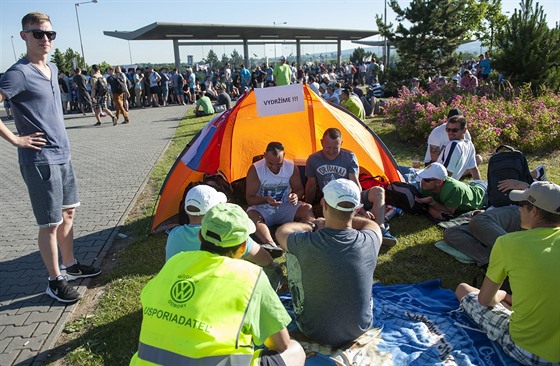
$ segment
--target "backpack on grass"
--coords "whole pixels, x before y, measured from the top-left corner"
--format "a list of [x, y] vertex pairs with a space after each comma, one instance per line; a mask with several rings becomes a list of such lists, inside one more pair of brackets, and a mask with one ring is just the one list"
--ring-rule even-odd
[[531, 184], [533, 181], [526, 158], [522, 152], [508, 145], [500, 145], [496, 150], [489, 160], [487, 173], [488, 181], [488, 206], [500, 207], [515, 204], [509, 198], [509, 191], [503, 192], [498, 189], [498, 183], [503, 180], [508, 179], [514, 179]]
[[392, 182], [385, 189], [385, 198], [386, 204], [401, 208], [405, 213], [412, 214], [425, 214], [426, 204], [419, 203], [415, 201], [415, 197], [423, 197], [417, 188], [412, 184], [401, 182]]

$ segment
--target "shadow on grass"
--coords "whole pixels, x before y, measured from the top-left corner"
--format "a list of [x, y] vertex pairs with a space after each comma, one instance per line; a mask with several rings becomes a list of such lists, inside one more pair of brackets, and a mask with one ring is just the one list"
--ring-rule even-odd
[[426, 217], [422, 216], [405, 215], [402, 217], [391, 220], [391, 233], [399, 239], [399, 243], [395, 247], [381, 250], [377, 267], [375, 273], [375, 280], [387, 285], [398, 284], [410, 284], [435, 279], [442, 279], [442, 287], [454, 290], [459, 283], [464, 282], [472, 283], [475, 276], [480, 274], [481, 270], [475, 265], [462, 264], [449, 255], [441, 251], [434, 246], [435, 242], [442, 240], [443, 229], [435, 225]]
[[[48, 351], [37, 356], [40, 360], [47, 358], [49, 362], [55, 362], [64, 358], [66, 364], [79, 365], [97, 364], [112, 365], [128, 365], [132, 356], [137, 349], [139, 335], [142, 318], [142, 313], [140, 309], [129, 314], [123, 315], [108, 323], [94, 327], [86, 331], [77, 337]], [[119, 339], [118, 345], [106, 340]]]

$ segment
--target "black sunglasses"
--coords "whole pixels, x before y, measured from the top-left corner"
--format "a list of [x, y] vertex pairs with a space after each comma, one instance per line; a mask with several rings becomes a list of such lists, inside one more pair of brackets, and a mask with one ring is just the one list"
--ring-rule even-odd
[[450, 132], [455, 133], [461, 130], [460, 128], [446, 128], [446, 132]]
[[438, 179], [432, 178], [422, 178], [423, 181], [430, 182], [437, 180]]
[[56, 39], [56, 31], [51, 31], [33, 30], [25, 30], [22, 32], [27, 33], [32, 33], [34, 38], [37, 39], [41, 39], [46, 35], [49, 41], [50, 40], [51, 41]]

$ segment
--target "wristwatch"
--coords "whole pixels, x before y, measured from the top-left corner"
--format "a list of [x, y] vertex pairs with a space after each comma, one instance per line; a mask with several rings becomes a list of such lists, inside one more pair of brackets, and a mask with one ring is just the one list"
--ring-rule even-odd
[[309, 224], [312, 229], [312, 232], [315, 232], [317, 229], [317, 225], [313, 222], [307, 222], [308, 226]]

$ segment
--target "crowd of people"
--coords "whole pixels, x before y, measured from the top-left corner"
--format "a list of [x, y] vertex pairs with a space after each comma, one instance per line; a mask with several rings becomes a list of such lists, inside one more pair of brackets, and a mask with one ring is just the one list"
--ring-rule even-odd
[[[336, 347], [348, 344], [372, 327], [372, 282], [381, 245], [397, 245], [385, 221], [385, 198], [382, 186], [362, 191], [357, 175], [359, 166], [355, 153], [342, 148], [342, 131], [329, 127], [321, 138], [322, 149], [307, 157], [304, 182], [293, 162], [284, 158], [284, 145], [276, 140], [264, 147], [263, 158], [253, 162], [246, 175], [246, 199], [250, 207], [245, 211], [211, 186], [197, 185], [188, 192], [183, 205], [190, 223], [172, 229], [167, 240], [165, 265], [140, 293], [143, 317], [138, 350], [130, 364], [221, 364], [304, 365], [305, 354], [300, 344], [291, 338], [286, 327], [292, 320], [276, 294], [283, 275], [274, 258], [285, 253], [289, 288], [293, 299], [295, 323], [301, 333], [312, 341]], [[475, 252], [477, 262], [488, 267], [480, 290], [463, 282], [455, 291], [462, 307], [492, 340], [496, 340], [510, 357], [525, 365], [546, 365], [560, 362], [560, 315], [558, 311], [560, 276], [560, 186], [547, 181], [543, 170], [535, 169], [535, 182], [502, 181], [500, 186], [518, 206], [477, 212], [471, 228], [450, 234], [473, 238], [490, 249]], [[0, 136], [17, 148], [20, 167], [39, 229], [38, 247], [48, 273], [46, 293], [61, 303], [74, 303], [82, 297], [67, 281], [100, 275], [101, 269], [79, 263], [74, 255], [72, 222], [80, 202], [63, 115], [63, 90], [56, 65], [46, 60], [56, 37], [50, 18], [44, 13], [29, 13], [22, 20], [21, 36], [28, 52], [0, 78], [0, 101], [10, 100], [18, 135], [0, 122]], [[449, 215], [485, 208], [486, 187], [480, 180], [476, 151], [467, 137], [467, 121], [460, 111], [451, 111], [445, 127], [447, 141], [430, 140], [424, 168], [417, 172], [423, 197], [417, 199], [435, 220], [444, 220]], [[83, 114], [88, 108], [109, 114], [115, 124], [120, 116], [129, 124], [126, 103], [130, 106], [131, 90], [141, 83], [133, 101], [156, 107], [173, 100], [177, 103], [195, 102], [184, 89], [178, 101], [175, 87], [160, 90], [166, 72], [131, 70], [126, 74], [118, 67], [107, 69], [104, 76], [95, 64], [88, 78], [77, 68], [71, 78], [77, 89], [78, 107]], [[313, 75], [305, 81], [325, 89], [324, 99], [344, 105], [354, 114], [359, 99], [352, 88], [356, 78], [345, 79], [346, 88], [327, 75], [317, 81]], [[237, 87], [241, 94], [251, 86], [251, 71], [241, 67], [239, 84], [210, 80], [197, 97], [210, 100], [213, 88], [216, 97]], [[272, 71], [272, 84], [285, 85], [294, 82], [292, 68], [282, 58]], [[479, 237], [474, 221], [486, 222], [485, 237]], [[508, 277], [511, 293], [499, 289]], [[466, 172], [475, 179], [469, 182], [459, 181]], [[106, 105], [110, 93], [115, 115]], [[170, 79], [181, 79], [173, 69]], [[136, 80], [130, 86], [128, 73]], [[377, 77], [366, 74], [370, 83]], [[267, 81], [267, 70], [263, 70], [262, 77]], [[256, 350], [254, 344], [266, 346]]]

